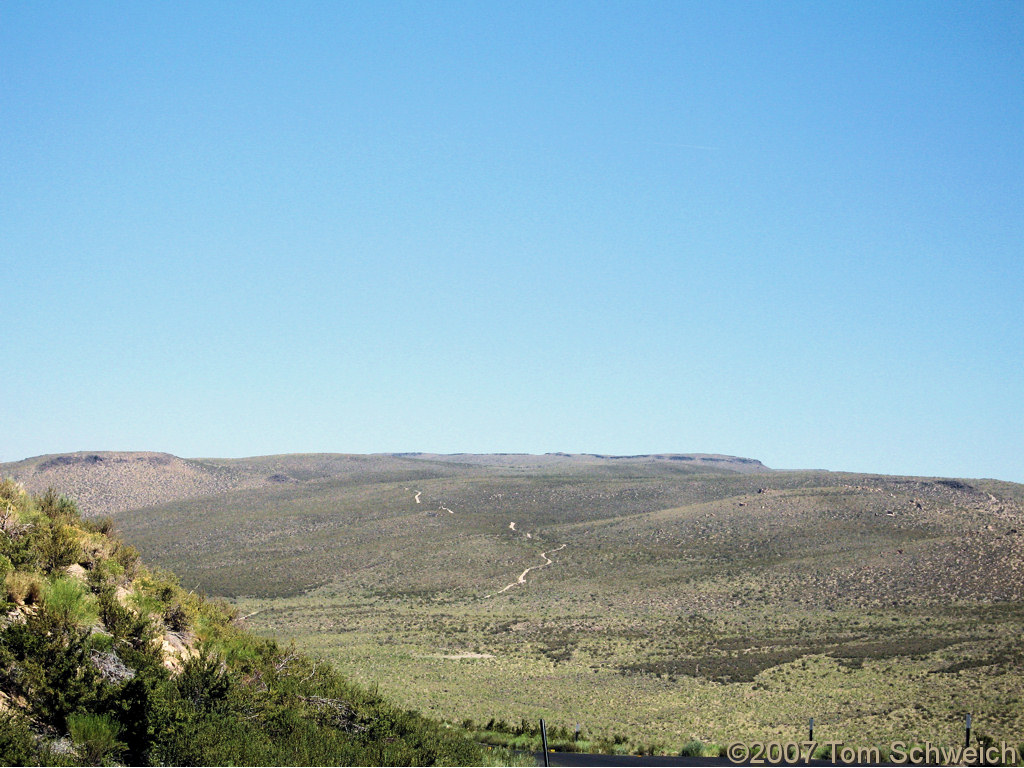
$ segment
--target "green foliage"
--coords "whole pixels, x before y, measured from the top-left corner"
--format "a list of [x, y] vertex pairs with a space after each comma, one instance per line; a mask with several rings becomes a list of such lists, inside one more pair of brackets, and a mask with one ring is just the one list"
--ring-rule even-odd
[[116, 588], [110, 586], [104, 586], [99, 589], [98, 596], [100, 618], [103, 624], [115, 637], [123, 640], [142, 634], [136, 622], [136, 616], [122, 605], [117, 598]]
[[703, 756], [705, 745], [700, 740], [692, 740], [685, 743], [679, 752], [680, 756], [684, 756], [699, 757]]
[[40, 574], [18, 570], [7, 574], [4, 581], [7, 600], [13, 603], [23, 603], [27, 605], [34, 605], [40, 603], [46, 590], [46, 581]]
[[76, 503], [66, 496], [57, 494], [53, 487], [49, 487], [46, 492], [35, 500], [38, 511], [54, 522], [66, 525], [78, 525], [82, 522]]
[[140, 555], [136, 548], [116, 540], [113, 554], [114, 560], [120, 567], [126, 577], [133, 578], [137, 574], [140, 562]]
[[175, 601], [165, 607], [163, 613], [163, 621], [166, 627], [173, 631], [181, 633], [188, 630], [191, 623], [190, 617], [188, 612], [181, 602]]
[[32, 765], [40, 765], [42, 758], [34, 736], [26, 719], [22, 716], [12, 712], [0, 713], [0, 765], [5, 766]]
[[83, 519], [81, 523], [83, 529], [90, 532], [99, 533], [105, 536], [111, 535], [115, 528], [115, 524], [112, 518], [108, 516], [102, 516], [104, 517]]
[[125, 745], [117, 740], [122, 727], [108, 715], [84, 712], [70, 715], [67, 719], [68, 729], [72, 738], [76, 744], [78, 753], [87, 765], [95, 766], [104, 765], [107, 761], [116, 759], [123, 750]]
[[60, 518], [55, 518], [47, 525], [41, 526], [36, 529], [37, 544], [39, 551], [39, 562], [44, 572], [49, 573], [62, 570], [76, 561], [82, 552], [79, 543], [70, 526], [62, 522]]
[[4, 689], [20, 694], [33, 703], [34, 712], [45, 722], [56, 727], [64, 727], [68, 715], [94, 702], [100, 685], [98, 672], [89, 661], [88, 633], [64, 623], [47, 611], [42, 611], [23, 622], [9, 625], [0, 634], [0, 677]]
[[185, 664], [181, 674], [177, 677], [176, 684], [180, 698], [195, 711], [207, 713], [215, 711], [225, 704], [226, 698], [231, 688], [231, 678], [223, 661], [215, 656], [202, 653], [197, 657], [191, 659]]
[[61, 578], [53, 581], [46, 590], [43, 600], [44, 609], [60, 623], [70, 627], [78, 627], [92, 625], [98, 618], [98, 607], [96, 599], [82, 582], [69, 578]]
[[[22, 607], [0, 631], [0, 690], [27, 706], [27, 716], [0, 716], [0, 763], [61, 764], [76, 760], [84, 764], [216, 764], [253, 765], [481, 763], [479, 747], [415, 714], [397, 709], [294, 651], [240, 631], [233, 623], [238, 613], [226, 604], [207, 601], [182, 590], [171, 573], [143, 568], [135, 550], [108, 538], [102, 528], [80, 524], [74, 504], [51, 491], [34, 500], [14, 484], [0, 480], [0, 570], [9, 600]], [[161, 650], [164, 628], [177, 632], [191, 644], [182, 663], [164, 660]], [[74, 753], [54, 754], [47, 745], [53, 737], [67, 733], [75, 743]], [[60, 573], [85, 551], [87, 582]]]

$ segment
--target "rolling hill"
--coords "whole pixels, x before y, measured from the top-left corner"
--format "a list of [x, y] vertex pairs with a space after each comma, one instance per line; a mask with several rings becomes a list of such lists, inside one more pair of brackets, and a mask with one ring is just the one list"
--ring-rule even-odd
[[140, 562], [138, 552], [111, 535], [109, 525], [82, 520], [73, 500], [49, 492], [34, 497], [15, 481], [0, 478], [0, 765], [160, 765], [479, 764], [494, 757], [461, 735], [347, 681], [323, 663], [241, 629], [236, 611], [181, 588], [169, 573], [149, 569]]
[[[151, 559], [178, 572], [184, 585], [233, 598], [253, 628], [334, 661], [349, 675], [427, 713], [476, 727], [540, 718], [610, 741], [676, 749], [689, 739], [713, 740], [801, 738], [807, 718], [813, 716], [822, 734], [857, 744], [899, 739], [953, 742], [965, 711], [974, 712], [979, 735], [1020, 741], [1024, 717], [1024, 486], [992, 480], [898, 477], [815, 471], [771, 471], [755, 460], [696, 454], [633, 455], [281, 455], [235, 460], [178, 460], [163, 467], [197, 481], [179, 481], [163, 499], [146, 478], [154, 469], [145, 461], [125, 461], [116, 469], [130, 500], [104, 495], [93, 512], [112, 512], [123, 535]], [[45, 457], [0, 468], [33, 484], [58, 477], [89, 486], [91, 469], [106, 479], [104, 462], [63, 464]]]

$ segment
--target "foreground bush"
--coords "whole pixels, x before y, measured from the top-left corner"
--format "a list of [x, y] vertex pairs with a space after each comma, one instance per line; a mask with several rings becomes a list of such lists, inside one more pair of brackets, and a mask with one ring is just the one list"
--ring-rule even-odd
[[0, 764], [129, 765], [303, 765], [345, 764], [428, 765], [482, 764], [484, 756], [478, 745], [415, 713], [398, 708], [295, 652], [241, 631], [235, 623], [232, 608], [184, 592], [171, 574], [148, 571], [139, 563], [137, 551], [110, 538], [111, 525], [81, 526], [74, 503], [51, 492], [33, 499], [12, 482], [0, 480], [0, 568], [9, 615], [0, 624], [0, 703], [12, 710], [0, 714]]

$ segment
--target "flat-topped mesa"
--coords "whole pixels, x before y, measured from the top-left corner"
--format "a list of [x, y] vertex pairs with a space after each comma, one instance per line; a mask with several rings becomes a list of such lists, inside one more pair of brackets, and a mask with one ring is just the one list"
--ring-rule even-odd
[[678, 461], [713, 464], [727, 464], [748, 465], [755, 468], [759, 471], [772, 471], [759, 460], [736, 456], [713, 454], [670, 454], [661, 453], [657, 454], [621, 455], [593, 454], [583, 454], [601, 459], [620, 460], [655, 460]]
[[41, 493], [51, 486], [59, 493], [75, 497], [84, 516], [118, 513], [179, 500], [194, 499], [240, 490], [264, 488], [284, 488], [302, 483], [393, 473], [397, 476], [421, 476], [425, 473], [499, 470], [586, 469], [598, 465], [663, 464], [692, 472], [737, 473], [748, 474], [770, 472], [758, 459], [699, 453], [686, 454], [662, 453], [636, 455], [578, 454], [558, 453], [536, 454], [495, 453], [485, 454], [460, 453], [452, 454], [411, 453], [393, 454], [293, 454], [232, 459], [201, 458], [187, 459], [163, 452], [141, 451], [82, 451], [39, 456], [0, 465], [0, 473], [22, 482], [30, 492]]

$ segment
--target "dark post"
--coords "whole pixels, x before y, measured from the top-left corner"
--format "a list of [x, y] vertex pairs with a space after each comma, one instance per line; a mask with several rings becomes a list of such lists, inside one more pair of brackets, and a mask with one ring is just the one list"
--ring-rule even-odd
[[969, 712], [966, 716], [966, 738], [965, 749], [970, 747], [971, 732], [972, 722], [972, 716]]
[[545, 768], [549, 768], [549, 759], [548, 746], [545, 721], [541, 717], [540, 724], [544, 757], [544, 764]]
[[814, 738], [814, 719], [812, 716], [809, 721], [809, 738], [808, 740], [813, 742]]

